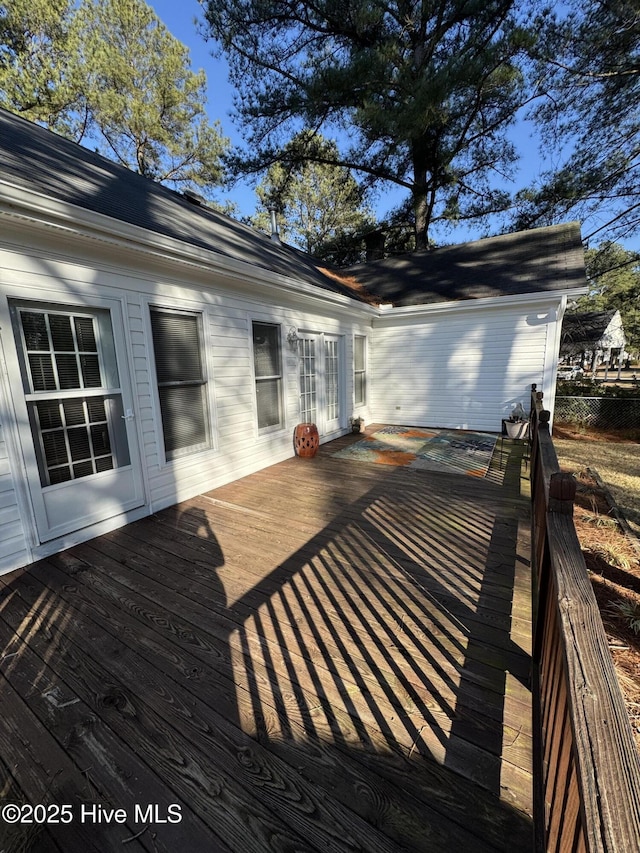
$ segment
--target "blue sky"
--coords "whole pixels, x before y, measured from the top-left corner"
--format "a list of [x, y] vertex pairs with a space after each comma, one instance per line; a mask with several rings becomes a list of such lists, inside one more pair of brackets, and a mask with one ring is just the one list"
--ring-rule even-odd
[[[172, 34], [189, 49], [193, 71], [204, 70], [207, 76], [208, 114], [212, 121], [217, 120], [221, 123], [223, 133], [234, 143], [242, 143], [242, 137], [230, 118], [233, 102], [233, 90], [228, 81], [227, 66], [224, 60], [214, 58], [211, 54], [211, 47], [197, 32], [195, 19], [202, 19], [200, 4], [195, 0], [147, 0], [148, 4]], [[235, 201], [241, 216], [248, 216], [254, 213], [256, 204], [255, 192], [247, 182], [237, 185], [220, 200]]]
[[[208, 113], [211, 120], [219, 120], [224, 134], [234, 143], [242, 143], [241, 131], [233, 124], [230, 114], [233, 106], [233, 89], [228, 81], [227, 66], [224, 60], [215, 58], [211, 55], [212, 45], [204, 40], [197, 31], [195, 20], [202, 19], [201, 8], [196, 0], [146, 0], [173, 36], [189, 48], [193, 71], [202, 69], [206, 72], [208, 83]], [[529, 138], [529, 132], [525, 125], [518, 125], [514, 138], [519, 148], [526, 153], [522, 160], [517, 185], [522, 186], [530, 175], [536, 174], [540, 162], [537, 153], [537, 143]], [[221, 199], [235, 202], [241, 216], [249, 216], [255, 212], [256, 198], [252, 186], [247, 182], [241, 182]], [[483, 236], [480, 229], [469, 230], [460, 227], [439, 235], [442, 242], [461, 242]], [[381, 216], [402, 199], [402, 194], [398, 192], [380, 198], [375, 212]]]
[[[213, 43], [207, 43], [197, 31], [195, 20], [202, 20], [201, 6], [196, 0], [146, 0], [173, 36], [183, 43], [190, 51], [192, 70], [196, 71], [203, 69], [207, 75], [208, 111], [210, 119], [220, 121], [223, 133], [235, 144], [241, 144], [243, 140], [239, 127], [235, 126], [231, 118], [234, 91], [228, 80], [228, 70], [225, 60], [212, 57]], [[220, 194], [220, 200], [233, 201], [237, 206], [241, 216], [250, 216], [256, 211], [256, 197], [252, 184], [248, 181], [239, 182], [226, 194]], [[400, 202], [407, 195], [399, 189], [385, 193], [384, 198], [380, 198], [375, 210], [379, 216], [383, 216], [392, 207]], [[455, 240], [460, 241], [467, 239], [466, 235], [456, 235]]]

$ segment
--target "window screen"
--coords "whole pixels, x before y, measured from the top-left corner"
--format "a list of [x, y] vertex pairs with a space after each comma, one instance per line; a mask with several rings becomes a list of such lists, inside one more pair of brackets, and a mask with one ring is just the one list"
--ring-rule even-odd
[[202, 449], [209, 444], [209, 435], [206, 396], [206, 380], [202, 356], [200, 317], [196, 314], [178, 313], [151, 308], [151, 321], [165, 451], [167, 458]]

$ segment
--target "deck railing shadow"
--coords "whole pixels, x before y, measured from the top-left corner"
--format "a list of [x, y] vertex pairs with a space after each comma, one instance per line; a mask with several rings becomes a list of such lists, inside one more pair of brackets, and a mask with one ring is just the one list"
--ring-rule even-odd
[[537, 850], [597, 853], [626, 853], [640, 849], [640, 762], [596, 601], [573, 522], [573, 502], [577, 486], [572, 475], [561, 473], [549, 429], [549, 413], [543, 408], [543, 396], [533, 384], [531, 409], [532, 553], [536, 615], [534, 641], [535, 704], [534, 805]]
[[[379, 849], [367, 826], [381, 826], [391, 845], [411, 842], [410, 849], [530, 849], [531, 820], [511, 805], [529, 782], [517, 768], [526, 766], [531, 739], [526, 727], [530, 658], [526, 644], [513, 640], [518, 615], [513, 608], [519, 514], [493, 485], [460, 477], [461, 489], [452, 494], [450, 478], [419, 472], [409, 478], [401, 470], [371, 475], [371, 486], [356, 499], [331, 506], [334, 471], [318, 486], [328, 497], [327, 520], [307, 536], [304, 519], [292, 518], [273, 536], [265, 536], [261, 559], [246, 541], [248, 528], [260, 534], [274, 530], [270, 508], [223, 513], [207, 497], [193, 500], [39, 563], [6, 587], [2, 617], [15, 634], [9, 645], [16, 679], [33, 649], [40, 656], [42, 684], [52, 677], [49, 666], [62, 669], [73, 701], [66, 710], [75, 730], [66, 747], [79, 767], [88, 767], [101, 791], [121, 807], [123, 779], [114, 788], [110, 767], [90, 758], [117, 748], [132, 780], [139, 778], [121, 744], [131, 743], [144, 761], [146, 786], [161, 778], [209, 826], [248, 850], [261, 849], [260, 827], [298, 837], [313, 831], [317, 845], [359, 831], [366, 849]], [[232, 792], [239, 814], [252, 817], [234, 821], [217, 788]], [[108, 725], [92, 725], [88, 740], [85, 721], [94, 713]], [[513, 706], [506, 710], [507, 680]], [[187, 832], [187, 823], [165, 832]]]
[[[230, 638], [234, 684], [238, 685], [243, 728], [291, 761], [317, 749], [318, 740], [372, 766], [391, 783], [397, 783], [412, 764], [428, 758], [440, 792], [416, 768], [412, 784], [439, 809], [445, 809], [464, 826], [469, 802], [477, 798], [475, 785], [495, 796], [495, 840], [509, 824], [510, 838], [528, 838], [529, 822], [508, 808], [509, 790], [528, 784], [515, 768], [530, 748], [530, 734], [522, 730], [530, 673], [530, 654], [510, 639], [518, 514], [503, 519], [474, 496], [474, 481], [464, 485], [469, 497], [453, 496], [444, 480], [439, 491], [437, 474], [426, 490], [419, 476], [388, 495], [389, 477], [378, 483], [252, 588], [232, 603], [227, 613], [238, 625]], [[503, 709], [507, 676], [521, 684], [522, 717], [505, 722]], [[352, 787], [344, 800], [354, 804]]]

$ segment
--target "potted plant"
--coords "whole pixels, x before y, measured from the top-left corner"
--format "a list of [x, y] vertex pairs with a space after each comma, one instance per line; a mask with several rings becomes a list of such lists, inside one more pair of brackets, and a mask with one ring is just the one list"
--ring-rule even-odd
[[359, 416], [355, 417], [351, 417], [350, 422], [352, 433], [357, 434], [364, 432], [364, 419]]
[[505, 420], [505, 426], [508, 437], [514, 439], [523, 439], [528, 437], [529, 422], [527, 418], [521, 403], [518, 403], [507, 420]]

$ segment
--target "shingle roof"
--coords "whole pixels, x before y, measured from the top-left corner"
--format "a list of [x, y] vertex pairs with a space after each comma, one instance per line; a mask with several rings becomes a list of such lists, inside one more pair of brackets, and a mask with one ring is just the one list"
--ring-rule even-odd
[[370, 292], [385, 302], [406, 306], [511, 295], [572, 290], [586, 286], [583, 251], [579, 222], [546, 227], [375, 261], [351, 267], [344, 273], [355, 278]]
[[280, 243], [208, 207], [194, 205], [183, 196], [62, 137], [6, 111], [0, 109], [0, 180], [142, 228], [321, 288], [367, 302], [390, 302], [398, 306], [406, 306], [518, 294], [572, 290], [586, 285], [579, 223], [557, 225], [358, 265], [346, 270], [330, 270], [304, 253]]
[[0, 109], [0, 179], [10, 183], [112, 218], [248, 263], [260, 268], [298, 279], [326, 290], [361, 299], [360, 295], [347, 284], [325, 276], [309, 256], [291, 247], [274, 242], [267, 236], [207, 207], [194, 205], [183, 196], [50, 131]]
[[594, 348], [601, 341], [617, 312], [616, 310], [598, 312], [567, 312], [563, 319], [561, 353], [564, 349], [579, 347], [586, 349]]

